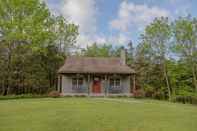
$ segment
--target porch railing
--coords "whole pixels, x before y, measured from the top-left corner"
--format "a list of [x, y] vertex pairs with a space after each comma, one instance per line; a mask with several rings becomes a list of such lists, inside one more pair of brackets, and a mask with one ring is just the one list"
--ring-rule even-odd
[[108, 89], [108, 93], [116, 94], [121, 93], [123, 93], [123, 87], [121, 86], [117, 86], [119, 87], [115, 86], [117, 87], [109, 86]]
[[[105, 93], [117, 94], [125, 92], [124, 91], [124, 90], [123, 86], [116, 87], [110, 86], [108, 87], [107, 87], [105, 91], [107, 92]], [[72, 88], [72, 92], [75, 93], [88, 93], [88, 87], [86, 86], [73, 86]]]
[[88, 90], [86, 86], [73, 86], [72, 88], [72, 92], [75, 93], [87, 93]]

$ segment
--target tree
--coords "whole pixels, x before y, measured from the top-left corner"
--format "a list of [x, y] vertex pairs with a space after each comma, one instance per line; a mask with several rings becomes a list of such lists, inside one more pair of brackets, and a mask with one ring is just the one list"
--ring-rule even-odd
[[192, 96], [194, 93], [192, 86], [192, 72], [190, 68], [188, 68], [187, 63], [188, 62], [182, 59], [179, 60], [171, 59], [169, 60], [168, 61], [168, 73], [170, 74], [171, 80], [171, 86], [173, 86], [173, 91], [175, 95], [179, 96], [183, 96], [187, 95]]
[[3, 88], [3, 93], [4, 95], [8, 94], [12, 92], [17, 93], [19, 90], [19, 93], [25, 93], [27, 88], [31, 88], [27, 91], [37, 90], [38, 88], [39, 92], [47, 91], [48, 87], [54, 87], [54, 80], [56, 76], [58, 67], [62, 64], [63, 60], [65, 57], [66, 51], [75, 41], [76, 37], [78, 34], [78, 27], [73, 24], [69, 24], [64, 18], [60, 16], [56, 17], [52, 15], [44, 2], [40, 2], [40, 0], [4, 0], [0, 2], [0, 52], [2, 59], [0, 60], [0, 64], [3, 65], [1, 69], [3, 70], [1, 74], [4, 76], [0, 83], [1, 88]]
[[85, 55], [83, 56], [96, 57], [108, 57], [112, 55], [112, 49], [113, 51], [112, 46], [113, 45], [102, 44], [98, 45], [97, 43], [93, 43], [91, 46], [87, 46], [87, 49], [83, 50], [83, 52], [81, 52]]
[[142, 38], [143, 44], [144, 42], [145, 47], [148, 47], [150, 55], [152, 60], [156, 65], [160, 65], [162, 70], [163, 75], [165, 79], [166, 86], [167, 88], [169, 100], [172, 96], [172, 90], [170, 84], [168, 73], [167, 65], [167, 61], [169, 48], [169, 42], [171, 35], [171, 28], [167, 18], [165, 18], [161, 17], [156, 19], [149, 25], [145, 28], [145, 33]]
[[57, 16], [55, 19], [56, 21], [55, 25], [56, 35], [56, 42], [58, 46], [59, 51], [65, 54], [66, 55], [68, 55], [74, 46], [74, 44], [76, 41], [76, 39], [78, 35], [78, 26], [74, 25], [76, 24], [68, 23], [65, 19], [65, 18], [61, 16]]
[[[10, 87], [12, 83], [11, 79], [12, 79], [14, 71], [14, 63], [13, 58], [15, 53], [19, 52], [23, 52], [29, 48], [33, 48], [34, 46], [32, 45], [40, 45], [44, 43], [47, 39], [44, 39], [52, 33], [44, 29], [47, 27], [51, 25], [51, 21], [49, 12], [45, 5], [40, 3], [38, 0], [32, 0], [28, 1], [24, 0], [3, 0], [5, 1], [0, 1], [0, 21], [1, 39], [0, 37], [1, 43], [5, 46], [6, 50], [6, 55], [5, 53], [6, 61], [5, 60], [6, 68], [6, 87], [4, 94], [5, 94], [9, 93]], [[23, 60], [23, 54], [22, 56], [21, 54], [19, 60]], [[15, 56], [19, 57], [20, 56], [16, 55]]]
[[150, 45], [144, 41], [141, 41], [143, 42], [137, 45], [134, 62], [134, 67], [137, 75], [136, 76], [136, 80], [137, 88], [141, 88], [145, 91], [145, 95], [148, 97], [160, 99], [165, 99], [166, 97], [165, 91], [163, 88], [165, 85], [162, 78], [163, 78], [163, 75], [161, 66], [159, 63], [155, 62], [155, 58], [154, 53]]
[[133, 63], [134, 59], [134, 49], [132, 41], [130, 41], [127, 46], [128, 46], [127, 53], [127, 64], [130, 65]]
[[174, 25], [174, 29], [175, 39], [176, 40], [175, 45], [174, 51], [178, 54], [180, 54], [182, 58], [186, 60], [188, 64], [188, 67], [191, 67], [192, 71], [193, 80], [193, 84], [195, 88], [195, 89], [197, 93], [197, 23], [196, 19], [191, 19], [188, 17], [184, 17], [186, 18], [179, 18], [179, 19], [175, 21]]

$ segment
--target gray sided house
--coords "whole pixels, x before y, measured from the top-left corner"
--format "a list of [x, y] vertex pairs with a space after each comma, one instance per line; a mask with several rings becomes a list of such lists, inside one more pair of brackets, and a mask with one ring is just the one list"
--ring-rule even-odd
[[119, 95], [130, 95], [135, 88], [135, 72], [130, 67], [126, 65], [125, 53], [123, 50], [121, 53], [121, 57], [119, 58], [110, 58], [88, 57], [77, 57], [72, 56], [67, 58], [64, 65], [60, 68], [58, 72], [59, 76], [58, 83], [58, 89], [62, 94], [63, 95], [83, 95], [98, 96]]

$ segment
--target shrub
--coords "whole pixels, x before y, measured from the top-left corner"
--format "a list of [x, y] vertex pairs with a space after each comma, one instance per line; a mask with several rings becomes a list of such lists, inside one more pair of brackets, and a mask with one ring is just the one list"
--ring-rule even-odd
[[190, 104], [196, 104], [197, 106], [197, 97], [195, 96], [175, 96], [172, 100], [173, 102], [177, 102], [185, 104], [187, 103]]
[[152, 99], [154, 92], [154, 88], [151, 86], [146, 85], [144, 88], [145, 97], [151, 97]]
[[56, 98], [61, 96], [59, 92], [57, 91], [52, 91], [48, 93], [48, 96], [51, 97]]
[[134, 98], [144, 98], [145, 96], [145, 94], [143, 90], [137, 89], [139, 90], [134, 91], [133, 94]]
[[4, 100], [15, 99], [21, 99], [34, 98], [43, 98], [47, 96], [45, 95], [41, 95], [27, 94], [23, 94], [19, 95], [10, 95], [4, 96], [0, 96], [0, 100]]
[[164, 92], [163, 92], [159, 90], [157, 91], [155, 91], [152, 96], [152, 98], [160, 100], [165, 99], [165, 95]]

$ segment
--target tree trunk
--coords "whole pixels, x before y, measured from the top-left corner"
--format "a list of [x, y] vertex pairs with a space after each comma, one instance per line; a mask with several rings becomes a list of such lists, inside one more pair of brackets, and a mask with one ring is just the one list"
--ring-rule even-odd
[[7, 74], [8, 72], [7, 85], [7, 91], [6, 95], [9, 94], [10, 90], [10, 79], [11, 81], [10, 73], [10, 60], [12, 59], [9, 59], [8, 62], [8, 69]]
[[53, 84], [52, 80], [53, 82], [52, 76], [50, 70], [48, 73], [49, 86], [50, 90], [52, 88]]
[[10, 86], [11, 74], [10, 75], [11, 71], [11, 66], [12, 52], [11, 46], [9, 43], [8, 47], [9, 49], [8, 56], [7, 69], [7, 78], [6, 82], [7, 80], [6, 88], [4, 94], [5, 95], [9, 94], [10, 90]]
[[164, 75], [165, 79], [168, 92], [169, 102], [172, 98], [172, 93], [171, 89], [168, 75], [167, 70], [166, 62], [164, 62]]
[[2, 95], [6, 94], [5, 93], [6, 88], [5, 83], [5, 79], [3, 79], [2, 90]]
[[193, 64], [192, 68], [193, 80], [194, 85], [195, 89], [196, 93], [197, 91], [197, 78], [195, 70], [195, 65]]

